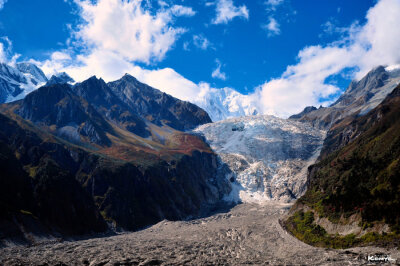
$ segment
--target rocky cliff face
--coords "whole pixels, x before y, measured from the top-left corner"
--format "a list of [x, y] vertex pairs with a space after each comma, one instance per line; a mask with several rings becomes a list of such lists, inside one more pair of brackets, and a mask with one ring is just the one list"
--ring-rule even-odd
[[231, 179], [236, 181], [236, 193], [242, 201], [253, 201], [276, 200], [289, 202], [301, 196], [305, 189], [307, 167], [316, 161], [326, 132], [314, 128], [310, 125], [269, 116], [249, 116], [240, 118], [234, 118], [198, 127], [195, 132], [202, 134], [222, 159], [232, 171]]

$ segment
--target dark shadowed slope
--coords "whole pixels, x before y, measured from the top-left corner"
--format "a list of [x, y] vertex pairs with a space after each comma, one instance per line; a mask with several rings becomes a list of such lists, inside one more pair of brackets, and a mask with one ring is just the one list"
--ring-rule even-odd
[[[220, 201], [231, 189], [229, 182], [224, 176], [228, 170], [200, 137], [179, 131], [163, 123], [156, 125], [134, 112], [131, 107], [120, 100], [101, 79], [93, 78], [73, 86], [61, 84], [43, 87], [28, 95], [25, 99], [1, 106], [0, 134], [2, 163], [0, 167], [0, 172], [11, 173], [0, 177], [5, 189], [23, 198], [13, 197], [9, 193], [0, 198], [6, 214], [0, 222], [12, 229], [0, 238], [4, 240], [14, 237], [32, 242], [40, 235], [63, 236], [89, 233], [107, 230], [106, 221], [109, 227], [136, 230], [155, 223], [163, 219], [175, 220], [197, 215]], [[10, 171], [10, 167], [16, 168], [15, 172]]]
[[[398, 242], [400, 237], [400, 168], [400, 88], [399, 85], [381, 104], [364, 116], [353, 118], [349, 117], [335, 124], [328, 133], [321, 156], [322, 160], [310, 169], [309, 178], [309, 188], [305, 195], [299, 200], [292, 212], [298, 211], [289, 220], [289, 229], [308, 243], [344, 246], [348, 246], [368, 242]], [[347, 239], [329, 238], [326, 231], [332, 233], [336, 232], [340, 234], [353, 233], [353, 235], [348, 235]], [[321, 227], [313, 225], [314, 218]]]

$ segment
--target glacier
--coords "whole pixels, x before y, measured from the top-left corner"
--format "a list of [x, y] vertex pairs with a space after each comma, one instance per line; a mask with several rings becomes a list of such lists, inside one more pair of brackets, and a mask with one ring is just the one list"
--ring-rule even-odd
[[232, 183], [233, 189], [231, 195], [227, 196], [229, 200], [247, 202], [277, 201], [284, 202], [291, 202], [300, 196], [305, 192], [308, 167], [315, 162], [319, 154], [327, 132], [313, 127], [309, 124], [275, 117], [268, 115], [256, 115], [229, 119], [199, 126], [193, 132], [203, 135], [212, 148], [220, 157], [223, 162], [233, 171], [227, 177]]

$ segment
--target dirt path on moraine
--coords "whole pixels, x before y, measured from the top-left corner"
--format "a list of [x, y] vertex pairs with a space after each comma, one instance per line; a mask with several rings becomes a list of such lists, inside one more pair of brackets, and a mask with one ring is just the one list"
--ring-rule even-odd
[[367, 256], [379, 253], [389, 255], [400, 264], [400, 250], [389, 250], [373, 247], [357, 248], [346, 250], [331, 250], [311, 247], [299, 241], [283, 230], [279, 223], [279, 219], [286, 213], [288, 206], [267, 203], [262, 205], [245, 203], [236, 206], [227, 213], [221, 213], [205, 218], [189, 221], [181, 221], [177, 222], [163, 221], [149, 228], [138, 232], [121, 234], [115, 236], [76, 241], [68, 241], [52, 244], [42, 244], [30, 247], [15, 246], [0, 249], [0, 265], [127, 265], [243, 265], [247, 264], [266, 265], [354, 265], [367, 264]]

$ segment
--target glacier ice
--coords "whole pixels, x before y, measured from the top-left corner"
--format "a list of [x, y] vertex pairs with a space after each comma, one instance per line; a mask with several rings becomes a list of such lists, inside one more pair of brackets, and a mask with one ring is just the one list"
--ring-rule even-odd
[[228, 166], [233, 173], [234, 177], [226, 177], [234, 180], [232, 192], [238, 194], [242, 202], [257, 202], [269, 200], [275, 200], [283, 202], [289, 202], [299, 197], [306, 190], [307, 167], [314, 163], [318, 156], [326, 134], [324, 130], [317, 129], [308, 124], [266, 115], [256, 115], [229, 119], [200, 126], [193, 131], [202, 134], [213, 149]]

